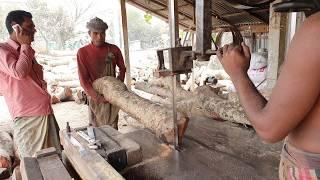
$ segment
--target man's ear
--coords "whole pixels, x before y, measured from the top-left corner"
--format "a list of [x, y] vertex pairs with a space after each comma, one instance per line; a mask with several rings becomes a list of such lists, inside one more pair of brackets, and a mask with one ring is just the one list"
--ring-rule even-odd
[[90, 31], [88, 31], [88, 35], [90, 36]]

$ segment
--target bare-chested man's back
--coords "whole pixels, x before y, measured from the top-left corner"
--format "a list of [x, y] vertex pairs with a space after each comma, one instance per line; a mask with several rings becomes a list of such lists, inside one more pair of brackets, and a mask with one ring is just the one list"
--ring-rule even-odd
[[319, 46], [320, 38], [320, 13], [318, 12], [307, 19], [295, 35], [292, 41], [285, 61], [281, 69], [280, 76], [268, 102], [256, 89], [247, 74], [250, 62], [250, 49], [244, 44], [241, 46], [225, 45], [218, 55], [219, 59], [227, 73], [229, 74], [236, 88], [240, 98], [241, 103], [245, 110], [252, 125], [261, 138], [268, 142], [272, 143], [280, 141], [286, 138], [283, 150], [281, 156], [280, 171], [280, 179], [299, 179], [302, 175], [313, 178], [316, 177], [320, 178], [320, 101], [319, 97], [320, 93], [320, 50]]

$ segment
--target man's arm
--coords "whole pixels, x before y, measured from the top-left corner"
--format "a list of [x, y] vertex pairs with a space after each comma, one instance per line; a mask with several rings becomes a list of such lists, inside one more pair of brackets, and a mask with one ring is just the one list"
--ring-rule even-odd
[[254, 86], [247, 75], [247, 71], [249, 66], [249, 50], [247, 46], [243, 46], [243, 53], [241, 48], [228, 47], [224, 47], [223, 55], [219, 54], [219, 58], [225, 69], [230, 76], [239, 94], [241, 103], [245, 110], [251, 123], [257, 132], [265, 141], [272, 142], [276, 142], [281, 140], [291, 132], [304, 119], [315, 104], [319, 96], [320, 88], [320, 52], [318, 46], [320, 41], [320, 37], [315, 35], [320, 33], [319, 15], [314, 16], [307, 20], [296, 34], [289, 49], [287, 57], [282, 69], [277, 83], [268, 102], [264, 99]]
[[117, 48], [116, 59], [116, 64], [119, 68], [119, 74], [117, 78], [121, 80], [123, 82], [124, 82], [126, 69], [124, 62], [124, 60], [121, 52], [119, 48]]
[[89, 74], [87, 69], [84, 63], [85, 59], [83, 58], [85, 58], [79, 50], [77, 54], [78, 73], [79, 78], [81, 86], [82, 86], [85, 91], [94, 101], [97, 101], [102, 98], [101, 97], [94, 89], [92, 86], [92, 82], [90, 78], [89, 79]]
[[10, 76], [20, 80], [21, 79], [25, 78], [30, 72], [32, 67], [32, 61], [35, 59], [34, 54], [35, 53], [31, 46], [26, 44], [22, 44], [24, 45], [21, 45], [20, 55], [18, 59], [15, 58], [13, 54], [8, 51], [5, 47], [0, 47], [0, 70]]

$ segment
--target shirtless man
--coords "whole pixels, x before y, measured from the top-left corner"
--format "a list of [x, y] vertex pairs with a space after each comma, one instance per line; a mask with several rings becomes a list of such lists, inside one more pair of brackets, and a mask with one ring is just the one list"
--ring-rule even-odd
[[227, 45], [222, 48], [217, 55], [224, 68], [231, 78], [239, 95], [240, 101], [247, 114], [249, 120], [260, 137], [265, 141], [270, 143], [274, 143], [285, 139], [284, 146], [282, 151], [279, 172], [280, 179], [300, 179], [303, 177], [320, 178], [320, 76], [320, 52], [319, 48], [320, 36], [320, 11], [307, 19], [295, 35], [292, 41], [285, 61], [282, 67], [280, 75], [271, 95], [269, 102], [257, 91], [247, 74], [250, 62], [250, 50], [244, 43], [240, 46], [231, 45]]

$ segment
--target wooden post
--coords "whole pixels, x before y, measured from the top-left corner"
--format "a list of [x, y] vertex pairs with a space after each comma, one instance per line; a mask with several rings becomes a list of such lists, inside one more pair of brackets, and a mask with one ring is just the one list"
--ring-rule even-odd
[[122, 27], [123, 38], [124, 48], [124, 56], [126, 68], [126, 84], [128, 89], [131, 90], [131, 78], [130, 67], [129, 50], [128, 32], [127, 21], [126, 6], [125, 2], [127, 1], [125, 0], [120, 0], [121, 11]]
[[[169, 0], [168, 3], [169, 25], [170, 37], [171, 47], [176, 47], [180, 46], [179, 33], [179, 24], [178, 7], [178, 0]], [[175, 147], [176, 148], [177, 148], [179, 144], [178, 133], [177, 116], [176, 103], [175, 93], [176, 95], [176, 83], [181, 81], [180, 80], [180, 76], [175, 74], [172, 77], [172, 98], [172, 102], [173, 118], [173, 122], [174, 136], [173, 143]]]
[[[285, 57], [286, 49], [287, 27], [288, 17], [287, 13], [278, 13], [273, 11], [272, 4], [270, 7], [269, 29], [269, 42], [268, 53], [269, 51], [268, 58], [267, 80], [267, 89], [271, 89], [275, 86], [279, 72], [279, 69], [283, 62]], [[275, 1], [276, 4], [279, 1]]]

